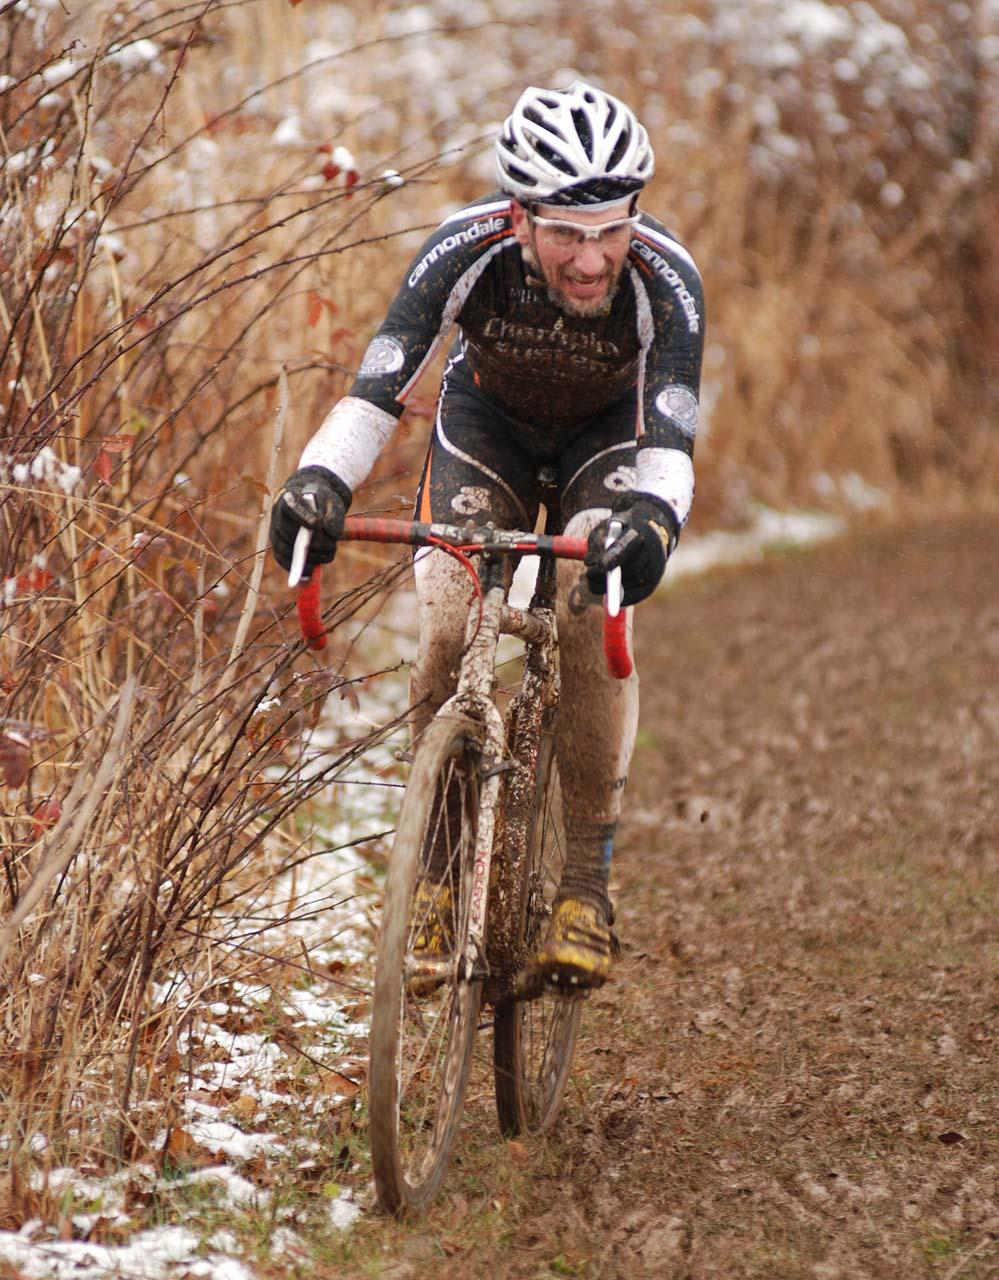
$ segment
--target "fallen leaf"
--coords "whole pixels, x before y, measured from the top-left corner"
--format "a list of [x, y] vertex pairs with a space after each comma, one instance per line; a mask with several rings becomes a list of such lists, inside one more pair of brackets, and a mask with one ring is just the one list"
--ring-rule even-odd
[[144, 1209], [156, 1202], [156, 1193], [152, 1187], [137, 1180], [129, 1180], [125, 1185], [123, 1194], [125, 1209], [130, 1212], [136, 1209]]
[[152, 1073], [149, 1084], [151, 1095], [155, 1097], [166, 1097], [172, 1090], [181, 1065], [179, 1055], [176, 1050], [171, 1050], [158, 1065], [156, 1070]]
[[231, 1110], [237, 1118], [245, 1122], [251, 1121], [256, 1115], [259, 1108], [259, 1100], [251, 1094], [243, 1093], [233, 1102]]
[[185, 1090], [181, 1096], [183, 1100], [193, 1102], [207, 1106], [220, 1106], [220, 1100], [217, 1092], [203, 1089]]
[[937, 1135], [937, 1140], [946, 1145], [954, 1145], [964, 1143], [967, 1139], [964, 1135], [956, 1131], [947, 1131]]
[[513, 1161], [518, 1164], [524, 1165], [529, 1163], [530, 1157], [528, 1149], [520, 1142], [511, 1139], [507, 1141], [507, 1151]]
[[161, 1161], [163, 1165], [193, 1164], [200, 1149], [196, 1141], [189, 1132], [178, 1126], [172, 1126], [168, 1129], [167, 1137], [162, 1149]]
[[88, 1242], [109, 1245], [117, 1245], [126, 1244], [132, 1233], [132, 1229], [129, 1224], [101, 1215], [93, 1223], [85, 1233], [84, 1239]]
[[321, 1091], [325, 1094], [348, 1098], [355, 1096], [359, 1091], [359, 1084], [336, 1070], [330, 1070], [322, 1073], [321, 1084]]

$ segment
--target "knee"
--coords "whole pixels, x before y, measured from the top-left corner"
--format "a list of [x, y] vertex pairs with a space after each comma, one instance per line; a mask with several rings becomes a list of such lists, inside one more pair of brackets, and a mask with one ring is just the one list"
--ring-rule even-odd
[[417, 557], [415, 568], [419, 621], [419, 649], [414, 667], [418, 677], [434, 686], [448, 685], [463, 645], [469, 605], [473, 593], [468, 575], [462, 567], [442, 552]]
[[[595, 647], [602, 643], [602, 601], [589, 592], [582, 565], [577, 561], [560, 560], [558, 566], [558, 614], [560, 645], [564, 656], [572, 663], [576, 651], [580, 651], [580, 661], [588, 661]], [[610, 508], [588, 508], [575, 513], [565, 526], [566, 536], [587, 538], [591, 531], [611, 514]]]

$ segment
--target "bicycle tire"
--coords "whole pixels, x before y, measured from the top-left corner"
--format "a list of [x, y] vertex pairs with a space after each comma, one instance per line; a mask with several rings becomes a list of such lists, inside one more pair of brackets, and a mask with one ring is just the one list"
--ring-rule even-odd
[[[581, 1017], [582, 997], [543, 989], [535, 998], [499, 1001], [494, 1008], [494, 1072], [497, 1115], [501, 1131], [506, 1135], [550, 1131], [558, 1116], [569, 1077]], [[518, 952], [526, 957], [534, 953], [551, 912], [552, 903], [561, 878], [566, 853], [561, 806], [561, 795], [552, 734], [547, 732], [542, 735], [538, 756], [534, 809], [522, 888]]]
[[[369, 1076], [369, 1130], [373, 1171], [379, 1203], [386, 1211], [399, 1215], [424, 1208], [433, 1198], [443, 1182], [464, 1102], [481, 999], [481, 978], [467, 979], [459, 974], [468, 928], [468, 901], [479, 813], [481, 729], [471, 718], [448, 715], [434, 720], [421, 739], [406, 789], [388, 871], [378, 947], [372, 1011]], [[429, 875], [423, 852], [434, 839], [447, 845], [451, 937], [450, 958], [440, 962], [447, 972], [437, 977], [430, 990], [413, 989], [426, 979], [414, 980], [413, 941], [430, 916], [416, 905], [420, 884], [435, 889], [445, 882]]]

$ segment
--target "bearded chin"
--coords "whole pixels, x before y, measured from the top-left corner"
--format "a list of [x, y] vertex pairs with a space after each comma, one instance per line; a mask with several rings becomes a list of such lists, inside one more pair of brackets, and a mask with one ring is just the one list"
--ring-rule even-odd
[[548, 297], [566, 313], [578, 318], [590, 318], [607, 315], [610, 310], [620, 282], [620, 273], [610, 284], [604, 298], [595, 305], [591, 304], [582, 304], [570, 298], [555, 286], [548, 284]]
[[539, 282], [544, 284], [549, 300], [563, 312], [577, 318], [591, 318], [608, 314], [619, 287], [623, 272], [623, 266], [609, 286], [606, 295], [596, 305], [580, 303], [566, 295], [549, 277], [542, 269], [530, 245], [522, 245], [522, 252], [524, 261]]

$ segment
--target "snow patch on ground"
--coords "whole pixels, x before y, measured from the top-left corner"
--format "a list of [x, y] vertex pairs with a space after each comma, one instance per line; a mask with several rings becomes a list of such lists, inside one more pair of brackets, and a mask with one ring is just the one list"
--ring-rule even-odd
[[679, 577], [702, 573], [718, 566], [744, 564], [759, 560], [770, 550], [779, 547], [804, 546], [844, 534], [847, 523], [838, 517], [822, 513], [806, 512], [780, 512], [760, 507], [752, 524], [747, 530], [738, 532], [718, 531], [681, 541], [671, 561], [664, 583], [664, 590]]
[[209, 1276], [216, 1280], [252, 1280], [253, 1272], [239, 1259], [215, 1254], [199, 1255], [199, 1236], [184, 1226], [172, 1225], [138, 1233], [127, 1245], [108, 1246], [84, 1242], [51, 1240], [37, 1241], [31, 1237], [38, 1223], [27, 1223], [20, 1233], [0, 1232], [0, 1259], [14, 1267], [25, 1277], [53, 1280], [107, 1280], [111, 1277], [127, 1277], [131, 1280], [160, 1280], [172, 1276]]

